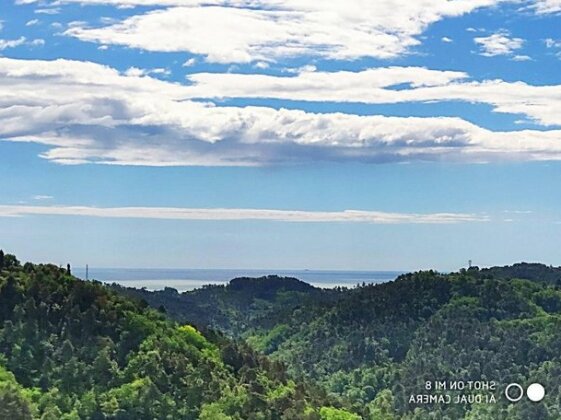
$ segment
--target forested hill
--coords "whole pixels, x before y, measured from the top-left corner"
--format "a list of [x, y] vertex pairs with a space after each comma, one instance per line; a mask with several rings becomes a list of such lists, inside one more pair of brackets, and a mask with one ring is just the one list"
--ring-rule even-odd
[[332, 302], [343, 296], [342, 289], [330, 290], [320, 289], [294, 278], [274, 276], [267, 276], [258, 278], [235, 278], [225, 285], [211, 285], [181, 294], [172, 288], [152, 292], [144, 289], [125, 288], [116, 284], [111, 286], [119, 293], [144, 300], [152, 307], [165, 310], [170, 317], [182, 322], [188, 321], [200, 326], [218, 330], [230, 336], [239, 337], [241, 332], [254, 328], [266, 328], [275, 327], [278, 317], [291, 316], [295, 308], [301, 306], [313, 306], [327, 302]]
[[[314, 289], [295, 291], [279, 289], [269, 296], [257, 296], [267, 278], [255, 282], [238, 280], [242, 292], [227, 286], [211, 287], [182, 294], [170, 290], [166, 292], [126, 291], [145, 299], [178, 319], [189, 318], [201, 327], [207, 323], [247, 342], [252, 348], [286, 364], [292, 377], [315, 383], [324, 388], [332, 398], [341, 398], [351, 405], [356, 413], [366, 419], [555, 419], [561, 418], [559, 378], [561, 370], [561, 293], [554, 276], [556, 268], [521, 264], [510, 267], [480, 270], [476, 268], [448, 274], [429, 271], [407, 274], [390, 283], [329, 291]], [[423, 393], [426, 380], [484, 380], [497, 382], [496, 404], [419, 404], [408, 401], [411, 394]], [[543, 402], [538, 405], [525, 400], [510, 405], [503, 396], [504, 386], [512, 381], [527, 384], [535, 381], [544, 384], [548, 392]], [[253, 295], [251, 284], [260, 284]], [[527, 275], [529, 279], [513, 278]], [[275, 284], [283, 283], [275, 278]]]
[[495, 278], [510, 279], [514, 278], [545, 282], [557, 285], [561, 285], [561, 267], [555, 267], [537, 263], [520, 263], [508, 266], [486, 268], [479, 270], [480, 275]]
[[[14, 256], [0, 253], [0, 419], [201, 419], [205, 420], [286, 419], [333, 420], [448, 419], [561, 419], [561, 290], [552, 278], [533, 275], [530, 280], [512, 278], [504, 267], [500, 279], [490, 270], [471, 269], [449, 274], [426, 271], [404, 275], [392, 282], [349, 289], [321, 290], [294, 279], [271, 277], [235, 280], [226, 286], [213, 286], [182, 294], [172, 289], [156, 293], [104, 286], [100, 283], [79, 281], [68, 270], [51, 265], [20, 264]], [[497, 382], [496, 404], [419, 402], [411, 401], [411, 395], [426, 394], [426, 380], [461, 381], [480, 380]], [[545, 384], [546, 398], [538, 404], [524, 400], [512, 405], [503, 397], [504, 385], [512, 382]], [[154, 309], [149, 308], [146, 301], [129, 296], [147, 297]]]
[[205, 420], [252, 419], [354, 419], [358, 417], [343, 410], [337, 400], [327, 399], [321, 391], [290, 379], [282, 365], [256, 353], [245, 344], [237, 344], [211, 332], [202, 332], [185, 323], [178, 324], [139, 301], [119, 295], [100, 283], [79, 281], [68, 270], [51, 265], [20, 264], [16, 257], [0, 252], [0, 419], [74, 420], [79, 419], [201, 419]]

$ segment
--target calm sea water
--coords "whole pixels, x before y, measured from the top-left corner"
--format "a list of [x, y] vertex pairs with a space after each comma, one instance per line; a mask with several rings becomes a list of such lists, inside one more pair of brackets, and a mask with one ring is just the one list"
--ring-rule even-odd
[[[359, 283], [379, 283], [393, 280], [403, 272], [396, 271], [335, 271], [313, 270], [239, 270], [217, 269], [127, 269], [89, 268], [89, 278], [109, 283], [116, 283], [129, 287], [140, 288], [144, 287], [150, 290], [158, 290], [167, 287], [173, 287], [180, 291], [191, 290], [209, 284], [224, 284], [235, 277], [258, 277], [268, 275], [274, 275], [294, 277], [318, 287], [329, 288], [340, 286], [351, 287]], [[73, 268], [73, 274], [81, 278], [85, 278], [85, 268], [77, 268]]]

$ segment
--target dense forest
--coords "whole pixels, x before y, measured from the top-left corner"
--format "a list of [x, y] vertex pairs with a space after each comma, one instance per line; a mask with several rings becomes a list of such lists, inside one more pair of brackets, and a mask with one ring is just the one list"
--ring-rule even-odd
[[[364, 285], [349, 289], [321, 290], [291, 278], [266, 277], [259, 279], [235, 279], [225, 286], [211, 286], [183, 293], [170, 289], [154, 292], [112, 286], [121, 292], [147, 302], [175, 319], [224, 332], [228, 337], [248, 343], [251, 348], [286, 366], [288, 375], [295, 380], [315, 384], [326, 391], [329, 399], [342, 400], [356, 414], [365, 419], [561, 419], [561, 294], [559, 278], [560, 269], [538, 264], [517, 264], [513, 266], [484, 269], [474, 268], [444, 275], [430, 270], [404, 275], [392, 282], [376, 285]], [[498, 384], [495, 393], [496, 403], [430, 404], [410, 402], [411, 395], [423, 394], [426, 380], [493, 381]], [[547, 390], [546, 398], [538, 404], [523, 400], [513, 405], [504, 398], [504, 385], [513, 382], [524, 384], [540, 381]]]
[[352, 419], [357, 417], [343, 409], [338, 400], [329, 399], [321, 389], [290, 378], [282, 364], [258, 353], [242, 342], [235, 342], [216, 332], [197, 329], [189, 324], [172, 321], [159, 311], [148, 308], [146, 303], [120, 295], [98, 282], [86, 282], [72, 277], [70, 269], [49, 265], [20, 264], [16, 257], [0, 252], [0, 419], [35, 419], [50, 420], [91, 419], [197, 419], [214, 420], [237, 419]]
[[[481, 270], [477, 267], [448, 274], [427, 271], [408, 274], [388, 283], [327, 290], [316, 288], [293, 278], [272, 277], [235, 279], [225, 286], [209, 286], [182, 294], [171, 288], [155, 292], [82, 281], [72, 276], [70, 269], [49, 265], [20, 264], [16, 257], [0, 252], [0, 419], [280, 419], [379, 420], [402, 419], [561, 419], [561, 291], [558, 279], [559, 269], [536, 264], [525, 264]], [[545, 400], [534, 404], [525, 398], [514, 404], [503, 398], [504, 385], [513, 382], [525, 384], [541, 382], [547, 390]], [[427, 381], [472, 381], [496, 382], [494, 392], [427, 390]], [[418, 401], [410, 397], [427, 394], [461, 396], [492, 393], [497, 401], [446, 403], [438, 400]]]

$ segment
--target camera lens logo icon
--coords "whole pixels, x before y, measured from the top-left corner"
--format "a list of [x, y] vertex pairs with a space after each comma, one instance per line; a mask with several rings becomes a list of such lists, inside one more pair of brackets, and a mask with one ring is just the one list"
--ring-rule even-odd
[[545, 394], [545, 390], [543, 386], [541, 384], [537, 383], [533, 383], [528, 387], [527, 391], [527, 395], [530, 401], [534, 402], [538, 402], [542, 400], [544, 398]]
[[511, 383], [506, 387], [505, 391], [505, 395], [508, 400], [512, 402], [516, 402], [520, 401], [523, 397], [524, 395], [524, 391], [521, 385], [520, 385], [516, 383]]
[[[521, 400], [524, 396], [524, 388], [519, 384], [515, 383], [511, 383], [506, 387], [505, 392], [505, 397], [511, 402], [517, 402]], [[533, 402], [540, 402], [545, 396], [545, 389], [542, 384], [537, 383], [533, 383], [526, 389], [526, 394], [529, 400]]]

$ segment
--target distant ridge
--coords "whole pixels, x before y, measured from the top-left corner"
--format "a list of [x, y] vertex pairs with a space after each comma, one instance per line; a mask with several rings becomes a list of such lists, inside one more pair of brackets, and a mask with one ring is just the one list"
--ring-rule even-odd
[[541, 263], [530, 263], [522, 262], [508, 266], [484, 268], [478, 271], [485, 276], [490, 276], [494, 278], [507, 279], [512, 279], [516, 278], [549, 283], [557, 285], [561, 285], [561, 267], [548, 266]]
[[268, 275], [260, 277], [238, 277], [231, 280], [226, 284], [216, 285], [207, 285], [200, 288], [180, 293], [176, 289], [167, 287], [160, 291], [151, 291], [124, 287], [117, 284], [111, 285], [114, 289], [124, 294], [144, 300], [152, 307], [165, 309], [168, 315], [173, 318], [191, 322], [195, 325], [203, 327], [210, 327], [232, 335], [249, 325], [253, 325], [261, 327], [270, 326], [269, 314], [273, 313], [277, 314], [286, 312], [288, 316], [296, 307], [317, 304], [323, 302], [332, 302], [343, 296], [340, 289], [322, 289], [311, 285], [294, 277], [286, 277], [275, 275]]
[[232, 291], [252, 291], [256, 296], [263, 297], [273, 297], [279, 290], [299, 292], [310, 292], [319, 289], [305, 282], [293, 277], [283, 277], [275, 275], [270, 275], [256, 278], [244, 277], [233, 278], [226, 287]]

